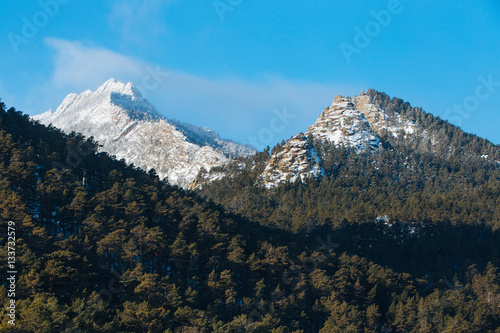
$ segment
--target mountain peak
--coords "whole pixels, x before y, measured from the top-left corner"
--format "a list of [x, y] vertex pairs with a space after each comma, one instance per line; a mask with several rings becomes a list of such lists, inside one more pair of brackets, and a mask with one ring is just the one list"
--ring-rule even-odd
[[327, 106], [319, 116], [314, 124], [308, 127], [305, 135], [301, 133], [289, 139], [279, 151], [271, 155], [270, 159], [264, 171], [260, 177], [260, 182], [267, 187], [272, 187], [283, 181], [294, 181], [299, 178], [302, 180], [313, 177], [317, 178], [325, 173], [321, 165], [321, 156], [316, 152], [313, 142], [309, 141], [309, 137], [322, 142], [326, 142], [351, 148], [357, 153], [378, 151], [381, 147], [381, 138], [383, 133], [387, 131], [395, 137], [402, 133], [409, 135], [413, 134], [416, 128], [415, 124], [408, 120], [403, 119], [397, 112], [387, 112], [374, 104], [371, 97], [362, 93], [358, 96], [349, 97], [340, 95], [335, 96], [331, 106]]
[[333, 103], [332, 101], [332, 106], [335, 105], [346, 103], [348, 104], [351, 103], [352, 105], [352, 98], [347, 96], [340, 95], [336, 95], [338, 96], [335, 96]]
[[[33, 118], [42, 122], [49, 121], [55, 124], [60, 117], [63, 123], [70, 122], [78, 123], [85, 122], [89, 127], [95, 124], [100, 126], [104, 123], [114, 121], [119, 118], [136, 120], [153, 119], [157, 119], [162, 117], [155, 108], [149, 101], [143, 98], [139, 90], [130, 82], [126, 84], [113, 78], [108, 80], [95, 91], [88, 90], [80, 94], [72, 93], [66, 96], [61, 104], [54, 112], [48, 111]], [[65, 124], [73, 129], [78, 132], [77, 125]]]
[[317, 139], [339, 145], [343, 145], [354, 148], [359, 151], [369, 149], [378, 149], [380, 141], [372, 131], [369, 121], [365, 117], [360, 111], [356, 110], [355, 106], [351, 97], [346, 97], [337, 95], [330, 107], [328, 107], [320, 114], [315, 123], [308, 128], [306, 135], [311, 135]]
[[218, 134], [212, 131], [194, 126], [172, 124], [151, 105], [130, 82], [126, 84], [116, 79], [110, 79], [93, 92], [89, 90], [79, 94], [69, 94], [53, 114], [50, 110], [33, 118], [46, 125], [51, 124], [67, 133], [74, 131], [79, 132], [88, 137], [93, 136], [102, 146], [102, 150], [119, 159], [123, 159], [147, 171], [154, 168], [160, 178], [167, 178], [170, 183], [182, 186], [188, 186], [202, 168], [207, 170], [228, 162], [232, 157], [253, 155], [255, 150], [232, 141], [221, 139]]
[[116, 93], [120, 93], [132, 96], [138, 98], [142, 98], [142, 95], [138, 89], [134, 86], [132, 82], [125, 83], [119, 80], [112, 78], [110, 78], [97, 89], [95, 93], [99, 94]]
[[359, 96], [355, 96], [352, 98], [352, 102], [356, 110], [358, 110], [367, 120], [370, 124], [372, 131], [379, 136], [383, 134], [383, 132], [387, 132], [396, 137], [402, 133], [405, 135], [411, 135], [416, 131], [416, 127], [415, 123], [407, 119], [403, 119], [398, 112], [388, 111], [375, 105], [371, 97], [365, 94], [360, 94]]

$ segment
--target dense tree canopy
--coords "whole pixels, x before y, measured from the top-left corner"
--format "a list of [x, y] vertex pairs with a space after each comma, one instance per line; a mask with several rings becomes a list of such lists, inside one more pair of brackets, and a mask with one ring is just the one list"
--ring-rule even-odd
[[[0, 288], [1, 332], [369, 332], [500, 332], [500, 279], [497, 251], [500, 212], [498, 208], [498, 170], [480, 159], [467, 163], [417, 152], [411, 159], [412, 167], [392, 168], [389, 163], [401, 163], [394, 150], [379, 156], [377, 164], [362, 155], [355, 156], [347, 150], [330, 147], [325, 166], [329, 174], [324, 179], [303, 184], [284, 184], [271, 191], [253, 186], [252, 170], [210, 185], [200, 193], [185, 191], [162, 182], [152, 172], [146, 173], [97, 151], [99, 144], [76, 133], [65, 135], [58, 130], [34, 123], [25, 115], [0, 103], [0, 229], [5, 232], [8, 220], [16, 223], [18, 277], [16, 295], [16, 327], [7, 324], [6, 309], [8, 303], [6, 275]], [[256, 165], [262, 164], [268, 155], [265, 151], [254, 158]], [[6, 247], [2, 245], [1, 262], [6, 273]], [[379, 215], [388, 215], [391, 219], [375, 221]]]

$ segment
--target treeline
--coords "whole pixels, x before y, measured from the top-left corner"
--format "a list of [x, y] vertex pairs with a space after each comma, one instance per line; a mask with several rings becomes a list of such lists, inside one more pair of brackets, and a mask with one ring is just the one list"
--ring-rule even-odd
[[[97, 151], [98, 144], [77, 134], [65, 135], [58, 130], [34, 123], [25, 115], [0, 103], [0, 229], [6, 231], [7, 221], [16, 223], [17, 248], [16, 327], [7, 324], [6, 239], [2, 239], [0, 258], [4, 274], [0, 295], [2, 332], [358, 332], [478, 332], [495, 331], [500, 325], [500, 276], [494, 264], [469, 265], [464, 274], [448, 281], [417, 277], [385, 267], [343, 249], [329, 221], [315, 222], [314, 211], [309, 215], [313, 222], [310, 230], [288, 219], [290, 213], [282, 215], [266, 193], [256, 197], [263, 211], [257, 212], [251, 196], [259, 193], [248, 186], [241, 194], [250, 196], [234, 206], [227, 206], [229, 193], [236, 188], [218, 188], [222, 199], [220, 205], [195, 192], [187, 192], [159, 181], [154, 172], [146, 173]], [[296, 203], [315, 187], [311, 184], [287, 184], [277, 189], [277, 201], [290, 194]], [[318, 209], [319, 203], [303, 201], [298, 205], [305, 209]], [[353, 237], [355, 231], [345, 231]]]

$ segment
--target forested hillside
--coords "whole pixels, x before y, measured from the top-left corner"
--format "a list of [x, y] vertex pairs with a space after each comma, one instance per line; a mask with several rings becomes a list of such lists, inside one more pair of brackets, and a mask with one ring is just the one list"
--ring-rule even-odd
[[455, 274], [464, 274], [466, 268], [472, 263], [484, 264], [491, 260], [498, 262], [498, 231], [500, 224], [500, 148], [488, 141], [463, 132], [458, 128], [396, 98], [391, 99], [385, 94], [370, 89], [367, 93], [376, 105], [391, 113], [397, 113], [416, 124], [419, 135], [394, 137], [388, 133], [380, 140], [383, 148], [376, 152], [357, 152], [347, 147], [334, 145], [324, 141], [315, 141], [314, 146], [319, 155], [326, 176], [283, 184], [271, 189], [260, 186], [259, 178], [269, 157], [282, 149], [284, 142], [249, 159], [241, 159], [223, 168], [217, 168], [225, 177], [202, 186], [201, 193], [231, 210], [263, 225], [288, 230], [297, 234], [330, 233], [332, 238], [341, 245], [339, 249], [359, 254], [397, 269], [422, 276], [429, 274], [449, 278]]
[[[324, 147], [326, 177], [306, 183], [283, 184], [270, 190], [254, 186], [256, 173], [268, 156], [268, 150], [244, 161], [253, 166], [204, 188], [200, 193], [188, 192], [159, 181], [154, 172], [146, 173], [97, 151], [98, 144], [77, 134], [65, 135], [58, 130], [34, 123], [25, 115], [0, 103], [0, 229], [6, 233], [9, 220], [16, 224], [17, 249], [16, 326], [7, 323], [8, 285], [4, 272], [0, 295], [3, 332], [323, 332], [500, 332], [500, 275], [497, 270], [500, 217], [498, 200], [500, 192], [498, 167], [479, 156], [466, 164], [458, 157], [441, 157], [435, 153], [386, 149], [375, 160], [362, 154], [356, 156], [346, 148]], [[3, 234], [1, 257], [3, 272], [7, 271], [6, 238]]]

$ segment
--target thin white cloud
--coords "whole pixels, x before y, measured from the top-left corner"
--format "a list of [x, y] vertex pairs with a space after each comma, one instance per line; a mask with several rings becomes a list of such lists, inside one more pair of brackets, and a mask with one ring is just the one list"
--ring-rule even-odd
[[143, 38], [146, 36], [152, 37], [159, 36], [166, 34], [168, 29], [164, 15], [168, 7], [173, 0], [122, 0], [112, 2], [108, 18], [109, 26], [120, 34], [122, 39], [128, 43], [132, 42], [138, 45], [144, 45], [148, 42]]
[[84, 45], [79, 42], [49, 38], [47, 42], [55, 51], [53, 75], [44, 87], [44, 97], [59, 103], [67, 93], [94, 89], [111, 77], [127, 82], [133, 82], [157, 108], [165, 116], [211, 128], [219, 132], [225, 137], [248, 142], [250, 137], [258, 137], [262, 130], [270, 127], [270, 122], [275, 116], [274, 110], [285, 110], [294, 116], [280, 131], [274, 131], [272, 140], [260, 141], [259, 146], [272, 145], [301, 131], [306, 131], [326, 105], [330, 103], [336, 94], [349, 94], [358, 93], [363, 88], [336, 84], [325, 84], [306, 81], [293, 81], [271, 76], [261, 77], [259, 81], [250, 81], [238, 78], [214, 79], [206, 78], [183, 72], [172, 71], [102, 48]]
[[51, 83], [58, 87], [64, 87], [69, 85], [77, 89], [88, 89], [102, 83], [110, 77], [118, 73], [139, 75], [144, 66], [139, 61], [102, 48], [85, 46], [78, 42], [51, 38], [47, 38], [45, 42], [56, 51], [54, 62], [54, 72], [51, 79]]

